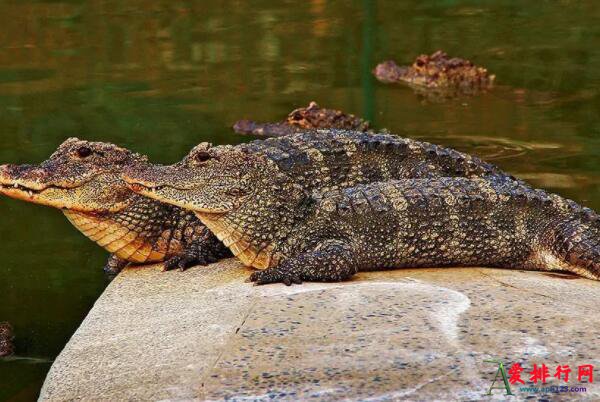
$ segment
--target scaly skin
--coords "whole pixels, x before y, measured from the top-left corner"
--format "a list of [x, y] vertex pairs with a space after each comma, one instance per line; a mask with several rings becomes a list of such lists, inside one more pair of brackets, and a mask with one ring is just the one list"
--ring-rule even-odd
[[437, 51], [431, 55], [420, 55], [411, 66], [401, 67], [391, 60], [383, 62], [376, 66], [373, 73], [378, 80], [384, 83], [405, 83], [412, 87], [422, 94], [432, 94], [432, 97], [452, 97], [467, 94], [475, 94], [492, 88], [495, 76], [488, 73], [486, 69], [475, 65], [468, 60], [457, 58], [450, 58], [445, 52]]
[[5, 357], [9, 356], [13, 354], [15, 350], [13, 342], [14, 338], [14, 332], [12, 326], [7, 322], [0, 322], [0, 357]]
[[263, 269], [276, 265], [278, 257], [276, 251], [278, 246], [272, 241], [279, 232], [287, 235], [297, 220], [304, 220], [300, 206], [309, 201], [312, 194], [373, 182], [407, 178], [508, 176], [499, 169], [476, 158], [434, 145], [383, 134], [370, 134], [329, 130], [323, 130], [233, 146], [211, 146], [205, 143], [198, 146], [180, 163], [169, 166], [139, 164], [125, 170], [124, 178], [134, 191], [148, 197], [194, 211], [207, 227], [246, 265]]
[[293, 110], [284, 121], [273, 123], [259, 123], [249, 120], [241, 120], [235, 123], [233, 127], [234, 131], [239, 134], [253, 135], [264, 137], [278, 137], [292, 134], [311, 129], [341, 129], [359, 131], [367, 131], [369, 128], [369, 122], [353, 115], [345, 113], [339, 110], [320, 108], [316, 102], [310, 102], [309, 106]]
[[280, 255], [277, 266], [253, 273], [250, 279], [258, 284], [278, 282], [288, 284], [306, 281], [339, 281], [348, 279], [358, 271], [407, 267], [482, 266], [539, 270], [564, 270], [595, 280], [600, 279], [600, 227], [597, 213], [554, 195], [527, 187], [506, 177], [497, 176], [484, 179], [449, 178], [417, 179], [373, 183], [327, 193], [304, 207], [302, 220], [289, 233], [274, 240], [274, 252]]
[[[247, 265], [265, 269], [252, 275], [250, 279], [258, 284], [282, 282], [288, 285], [305, 281], [338, 281], [347, 279], [360, 270], [428, 266], [488, 266], [542, 270], [566, 270], [594, 280], [600, 279], [600, 224], [596, 213], [560, 196], [533, 189], [507, 175], [493, 174], [483, 177], [434, 177], [419, 179], [391, 180], [345, 187], [349, 179], [339, 181], [339, 185], [325, 185], [335, 174], [319, 177], [322, 191], [310, 191], [316, 187], [298, 179], [292, 167], [281, 168], [281, 158], [264, 151], [260, 154], [250, 152], [252, 145], [238, 149], [216, 147], [211, 149], [203, 145], [179, 165], [168, 167], [148, 166], [126, 169], [125, 178], [134, 190], [148, 196], [194, 210], [203, 222]], [[293, 158], [292, 163], [301, 163], [305, 168], [311, 163]], [[195, 189], [192, 180], [202, 184]], [[313, 156], [320, 160], [313, 147]]]
[[131, 192], [121, 178], [122, 171], [126, 166], [144, 161], [145, 157], [111, 144], [83, 141], [73, 138], [64, 142], [48, 160], [38, 165], [0, 165], [0, 193], [17, 199], [61, 209], [72, 224], [88, 237], [112, 253], [105, 267], [106, 273], [115, 274], [129, 263], [165, 262], [165, 269], [179, 268], [184, 269], [195, 264], [208, 264], [231, 254], [193, 214], [176, 207], [151, 200]]

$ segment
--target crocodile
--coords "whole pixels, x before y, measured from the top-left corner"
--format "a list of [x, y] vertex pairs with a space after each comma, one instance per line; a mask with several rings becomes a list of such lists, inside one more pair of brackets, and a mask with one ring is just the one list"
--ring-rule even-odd
[[288, 135], [303, 131], [309, 129], [341, 129], [359, 131], [368, 131], [370, 127], [370, 123], [354, 115], [343, 112], [339, 110], [322, 108], [317, 103], [313, 101], [306, 107], [296, 109], [289, 113], [286, 119], [280, 122], [272, 123], [259, 123], [249, 120], [240, 120], [234, 124], [233, 129], [238, 134], [273, 137]]
[[[145, 163], [130, 166], [125, 171], [124, 178], [133, 190], [155, 199], [197, 212], [195, 208], [195, 193], [202, 193], [206, 180], [202, 175], [205, 164], [224, 170], [210, 179], [225, 192], [220, 200], [226, 210], [230, 209], [229, 200], [234, 196], [226, 194], [243, 194], [254, 191], [255, 185], [251, 176], [240, 173], [246, 160], [250, 166], [265, 165], [265, 186], [270, 186], [273, 197], [281, 190], [280, 182], [291, 180], [302, 193], [320, 192], [338, 188], [351, 187], [359, 184], [393, 179], [439, 177], [484, 177], [496, 175], [512, 177], [498, 168], [475, 157], [444, 147], [385, 134], [369, 134], [357, 132], [334, 130], [319, 130], [232, 146], [213, 146], [208, 143], [199, 144], [182, 162], [169, 166], [152, 165]], [[226, 246], [245, 264], [259, 268], [266, 268], [270, 262], [269, 244], [246, 244], [236, 235], [231, 238], [224, 237]], [[255, 210], [248, 203], [242, 211], [253, 216], [260, 216], [261, 211]], [[207, 225], [220, 238], [228, 234]], [[234, 175], [229, 174], [228, 165]], [[216, 162], [222, 158], [223, 164]], [[268, 220], [262, 224], [270, 225]]]
[[148, 199], [132, 192], [121, 178], [122, 170], [129, 165], [147, 161], [146, 157], [109, 143], [92, 142], [71, 138], [61, 144], [49, 159], [38, 165], [0, 165], [0, 194], [29, 202], [53, 207], [61, 210], [71, 223], [84, 234], [111, 253], [104, 269], [108, 274], [116, 274], [129, 263], [165, 262], [165, 270], [176, 268], [182, 270], [192, 265], [205, 265], [231, 255], [229, 251], [198, 219], [194, 214], [171, 205]]
[[400, 66], [391, 60], [385, 61], [377, 65], [373, 71], [374, 76], [383, 83], [404, 83], [415, 89], [418, 94], [434, 99], [455, 97], [461, 95], [471, 95], [486, 91], [493, 87], [495, 75], [488, 73], [487, 69], [474, 65], [470, 60], [454, 57], [449, 57], [444, 51], [439, 50], [430, 55], [419, 55], [411, 66]]
[[[402, 148], [395, 145], [403, 143], [409, 148], [410, 141], [383, 135], [337, 135], [332, 132], [326, 145], [323, 136], [315, 137], [310, 147], [308, 135], [302, 134], [295, 136], [306, 147], [303, 153], [292, 147], [293, 138], [286, 138], [288, 144], [271, 147], [264, 144], [275, 140], [240, 145], [236, 147], [199, 144], [182, 162], [169, 166], [142, 164], [125, 168], [124, 175], [132, 190], [148, 197], [193, 211], [245, 265], [260, 269], [248, 278], [257, 284], [282, 282], [288, 285], [305, 281], [339, 281], [348, 279], [358, 271], [390, 268], [433, 266], [486, 266], [553, 271], [568, 271], [590, 279], [600, 280], [600, 223], [597, 213], [570, 200], [531, 187], [509, 175], [492, 172], [476, 175], [419, 175], [412, 171], [403, 179], [397, 164], [388, 161], [378, 174], [371, 174], [373, 166], [367, 159], [369, 147], [378, 148], [378, 153], [393, 152], [401, 159]], [[332, 162], [335, 153], [344, 154], [351, 162]], [[365, 176], [378, 177], [379, 181], [362, 180]]]
[[0, 322], [0, 357], [4, 357], [11, 356], [15, 350], [13, 341], [14, 339], [14, 332], [13, 328], [10, 323], [6, 322]]

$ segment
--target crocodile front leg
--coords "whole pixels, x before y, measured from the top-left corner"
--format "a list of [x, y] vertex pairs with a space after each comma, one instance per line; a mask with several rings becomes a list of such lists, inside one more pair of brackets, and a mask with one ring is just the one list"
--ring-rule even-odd
[[108, 275], [115, 276], [124, 268], [129, 264], [129, 261], [119, 258], [115, 254], [111, 254], [108, 259], [104, 267], [103, 268], [104, 272]]
[[164, 267], [165, 271], [176, 269], [183, 271], [193, 266], [199, 265], [204, 266], [218, 261], [224, 258], [232, 257], [231, 251], [220, 242], [217, 238], [210, 234], [210, 236], [196, 240], [191, 243], [179, 254], [172, 256], [165, 260]]
[[277, 266], [261, 271], [254, 272], [248, 279], [258, 285], [281, 282], [288, 286], [292, 284], [301, 284], [303, 280], [310, 281], [333, 282], [346, 280], [353, 276], [358, 270], [358, 265], [355, 258], [352, 257], [352, 248], [344, 242], [335, 240], [328, 240], [323, 242], [312, 251], [300, 254], [299, 256], [289, 258], [283, 261]]

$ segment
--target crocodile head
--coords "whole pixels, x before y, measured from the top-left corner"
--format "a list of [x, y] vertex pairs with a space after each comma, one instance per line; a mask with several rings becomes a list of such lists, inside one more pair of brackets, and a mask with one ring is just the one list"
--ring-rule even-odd
[[50, 158], [38, 165], [0, 165], [0, 193], [10, 197], [34, 203], [71, 211], [100, 213], [105, 212], [117, 212], [129, 206], [136, 196], [121, 179], [121, 173], [126, 166], [145, 161], [145, 158], [126, 149], [107, 143], [83, 141], [76, 138], [70, 138], [60, 145]]
[[193, 149], [181, 162], [167, 166], [144, 163], [135, 165], [125, 169], [123, 178], [130, 186], [132, 190], [147, 197], [171, 204], [196, 212], [215, 214], [230, 212], [240, 206], [256, 185], [267, 173], [267, 164], [256, 155], [231, 146], [213, 146], [208, 143], [201, 143]]
[[168, 166], [141, 164], [127, 168], [122, 178], [129, 183], [132, 190], [147, 197], [192, 211], [225, 246], [246, 265], [262, 269], [270, 266], [276, 262], [274, 237], [288, 234], [299, 206], [305, 199], [305, 192], [277, 168], [276, 164], [264, 153], [252, 152], [252, 145], [224, 146], [213, 147], [209, 144], [203, 143], [194, 148], [182, 162]]
[[399, 66], [393, 61], [386, 61], [376, 66], [373, 73], [378, 80], [385, 83], [392, 83], [403, 82], [417, 88], [441, 89], [448, 88], [460, 88], [467, 92], [474, 90], [482, 90], [492, 86], [495, 76], [489, 74], [485, 68], [474, 65], [471, 61], [455, 57], [450, 57], [442, 51], [437, 51], [430, 55], [419, 55], [411, 66]]
[[345, 113], [339, 110], [322, 108], [315, 102], [311, 101], [307, 107], [296, 109], [289, 113], [285, 121], [286, 124], [304, 129], [334, 128], [361, 131], [366, 131], [369, 127], [369, 122], [366, 121], [351, 114]]
[[333, 128], [359, 131], [368, 131], [370, 123], [352, 114], [345, 113], [339, 110], [323, 108], [313, 101], [306, 107], [296, 109], [289, 113], [284, 121], [273, 123], [259, 123], [249, 120], [241, 120], [235, 123], [233, 128], [236, 133], [243, 134], [249, 134], [261, 136], [271, 136], [275, 137], [292, 134], [304, 130]]

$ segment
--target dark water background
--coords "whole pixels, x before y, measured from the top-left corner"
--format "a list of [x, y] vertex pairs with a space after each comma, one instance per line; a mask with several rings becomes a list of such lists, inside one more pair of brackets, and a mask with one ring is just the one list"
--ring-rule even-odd
[[[236, 119], [276, 120], [312, 100], [359, 115], [396, 133], [455, 147], [488, 158], [512, 173], [599, 210], [600, 206], [600, 92], [600, 3], [595, 1], [436, 1], [331, 1], [315, 0], [300, 2], [266, 1], [31, 1], [0, 1], [0, 163], [40, 162], [68, 136], [114, 142], [147, 154], [158, 162], [176, 161], [198, 142], [234, 143], [241, 140], [228, 129]], [[107, 254], [72, 228], [59, 211], [2, 198], [0, 202], [0, 321], [7, 320], [16, 326], [18, 355], [53, 360], [107, 284], [101, 270]], [[498, 86], [491, 94], [439, 104], [424, 103], [409, 88], [380, 85], [369, 74], [375, 63], [389, 57], [408, 64], [418, 54], [439, 49], [473, 60], [497, 75]], [[17, 360], [0, 362], [0, 400], [28, 400], [36, 397], [50, 363]]]

